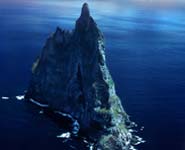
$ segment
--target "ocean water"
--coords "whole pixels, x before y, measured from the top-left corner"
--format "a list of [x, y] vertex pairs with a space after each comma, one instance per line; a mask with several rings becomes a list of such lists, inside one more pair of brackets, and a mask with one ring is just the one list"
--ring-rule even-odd
[[[106, 42], [106, 51], [107, 63], [116, 85], [116, 89], [118, 94], [122, 100], [123, 106], [134, 122], [138, 123], [138, 134], [147, 142], [138, 146], [139, 150], [185, 150], [185, 58], [185, 9], [184, 5], [176, 5], [166, 6], [155, 4], [155, 6], [138, 3], [124, 3], [120, 1], [89, 1], [92, 15], [100, 28], [104, 34]], [[2, 0], [0, 3], [0, 49], [0, 96], [11, 97], [8, 99], [0, 99], [0, 149], [14, 149], [18, 150], [41, 149], [68, 149], [86, 149], [87, 145], [78, 139], [70, 140], [59, 139], [55, 136], [67, 131], [61, 128], [49, 118], [39, 113], [41, 110], [30, 104], [25, 104], [24, 100], [16, 100], [15, 96], [24, 94], [29, 82], [31, 73], [31, 67], [34, 60], [39, 55], [47, 37], [55, 30], [57, 26], [70, 30], [74, 28], [75, 22], [79, 15], [81, 6], [84, 1], [78, 1], [56, 0], [52, 1], [46, 0], [41, 0], [25, 1], [27, 0], [6, 1]], [[144, 130], [139, 130], [144, 126]]]

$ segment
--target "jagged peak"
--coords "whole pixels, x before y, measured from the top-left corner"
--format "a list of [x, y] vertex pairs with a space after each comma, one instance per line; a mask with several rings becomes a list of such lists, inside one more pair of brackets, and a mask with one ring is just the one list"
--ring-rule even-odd
[[81, 17], [85, 18], [83, 17], [88, 18], [90, 17], [90, 13], [88, 4], [86, 3], [84, 3], [82, 7], [81, 13]]
[[58, 36], [57, 35], [62, 33], [62, 29], [58, 27], [57, 27], [55, 32], [54, 35], [54, 36]]
[[81, 14], [80, 16], [76, 22], [75, 32], [76, 30], [78, 34], [79, 33], [86, 33], [88, 31], [92, 31], [90, 32], [94, 31], [94, 28], [96, 28], [96, 24], [94, 20], [90, 14], [90, 12], [89, 7], [87, 3], [84, 3], [81, 10]]
[[61, 29], [60, 27], [57, 27], [55, 32], [54, 33], [52, 37], [55, 41], [56, 43], [61, 44], [67, 44], [68, 43], [71, 36], [71, 35], [70, 31]]

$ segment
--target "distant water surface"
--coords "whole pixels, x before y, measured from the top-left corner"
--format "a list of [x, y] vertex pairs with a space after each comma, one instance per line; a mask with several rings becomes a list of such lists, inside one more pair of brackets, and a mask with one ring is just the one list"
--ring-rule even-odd
[[[111, 1], [105, 2], [89, 1], [91, 9], [92, 15], [98, 24], [104, 34], [106, 42], [106, 50], [107, 62], [116, 85], [117, 93], [121, 97], [124, 107], [133, 120], [140, 126], [145, 126], [144, 130], [137, 133], [147, 140], [145, 144], [138, 146], [142, 150], [185, 150], [185, 47], [185, 10], [183, 6], [164, 8], [154, 7], [136, 4], [120, 3]], [[55, 31], [56, 26], [70, 30], [74, 28], [75, 22], [79, 15], [82, 1], [69, 1], [65, 0], [61, 1], [48, 1], [34, 0], [30, 2], [17, 0], [13, 2], [9, 0], [5, 2], [0, 1], [0, 20], [1, 24], [0, 29], [0, 66], [1, 72], [0, 77], [0, 95], [9, 97], [24, 93], [24, 90], [27, 88], [30, 77], [30, 69], [34, 60], [40, 53], [46, 39], [51, 33]], [[39, 114], [36, 108], [31, 105], [27, 106], [21, 101], [17, 101], [13, 98], [8, 100], [0, 100], [0, 130], [1, 134], [0, 139], [0, 146], [3, 147], [7, 146], [7, 149], [45, 149], [58, 148], [64, 145], [64, 148], [69, 149], [62, 142], [54, 137], [61, 131], [51, 120]]]

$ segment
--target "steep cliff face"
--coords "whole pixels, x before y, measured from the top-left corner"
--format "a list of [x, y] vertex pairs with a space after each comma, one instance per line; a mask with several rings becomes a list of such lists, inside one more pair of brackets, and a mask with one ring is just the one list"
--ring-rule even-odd
[[26, 96], [29, 99], [33, 99], [41, 103], [48, 104], [51, 109], [60, 111], [70, 115], [77, 119], [82, 130], [95, 131], [94, 136], [98, 137], [97, 144], [97, 149], [110, 150], [126, 150], [130, 148], [133, 138], [125, 123], [129, 123], [128, 117], [123, 108], [120, 100], [116, 94], [113, 81], [107, 68], [105, 60], [105, 55], [104, 38], [90, 14], [87, 4], [83, 4], [81, 15], [77, 21], [74, 31], [70, 32], [57, 28], [56, 32], [50, 37], [48, 39], [39, 57], [33, 65], [32, 72], [32, 77]]

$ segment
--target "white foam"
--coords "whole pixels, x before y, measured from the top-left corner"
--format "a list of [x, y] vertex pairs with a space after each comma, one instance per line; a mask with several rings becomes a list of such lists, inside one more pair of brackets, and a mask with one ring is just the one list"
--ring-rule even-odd
[[32, 99], [29, 99], [31, 102], [41, 107], [49, 107], [49, 105], [40, 103]]
[[93, 150], [94, 149], [94, 145], [92, 144], [90, 144], [89, 150]]
[[8, 97], [2, 96], [1, 99], [6, 100], [11, 99]]
[[84, 141], [83, 139], [84, 143], [88, 143], [88, 141], [84, 139]]
[[142, 126], [140, 130], [143, 131], [144, 130], [144, 126]]
[[67, 133], [62, 133], [62, 134], [57, 136], [57, 138], [70, 138], [71, 137], [71, 133], [69, 132], [65, 132]]
[[128, 149], [131, 150], [138, 150], [136, 149], [132, 146]]
[[66, 117], [70, 118], [73, 122], [72, 127], [73, 125], [72, 133], [75, 135], [77, 135], [79, 131], [80, 127], [80, 126], [77, 120], [73, 118], [70, 114], [63, 113], [59, 111], [53, 111], [56, 113], [65, 117]]
[[15, 97], [17, 98], [15, 99], [20, 100], [22, 100], [26, 97], [24, 95], [20, 95]]
[[65, 117], [71, 118], [73, 121], [73, 117], [69, 114], [63, 113], [59, 111], [54, 111], [54, 113], [56, 113]]
[[39, 114], [44, 114], [44, 112], [45, 111], [41, 110], [40, 109]]

